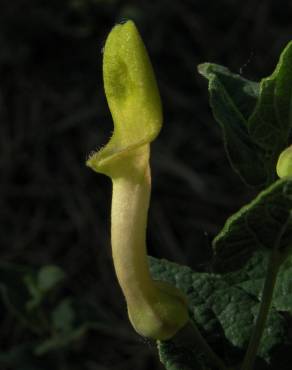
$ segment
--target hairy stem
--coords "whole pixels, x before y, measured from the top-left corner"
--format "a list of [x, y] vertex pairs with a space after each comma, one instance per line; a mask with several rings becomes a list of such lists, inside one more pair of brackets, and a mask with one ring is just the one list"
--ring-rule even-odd
[[260, 308], [255, 326], [254, 327], [248, 346], [241, 370], [252, 370], [254, 363], [258, 350], [265, 326], [270, 307], [272, 301], [274, 289], [278, 272], [281, 265], [281, 259], [279, 253], [276, 248], [269, 256], [269, 261], [264, 286]]

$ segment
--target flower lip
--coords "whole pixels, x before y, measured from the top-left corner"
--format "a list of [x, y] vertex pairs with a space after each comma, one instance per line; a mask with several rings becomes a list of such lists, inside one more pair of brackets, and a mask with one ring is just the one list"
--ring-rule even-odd
[[108, 173], [107, 168], [112, 166], [113, 162], [119, 159], [125, 158], [134, 150], [154, 140], [160, 131], [162, 124], [162, 110], [160, 97], [153, 70], [146, 49], [134, 23], [130, 20], [125, 23], [114, 27], [108, 37], [104, 48], [103, 61], [103, 71], [105, 92], [113, 120], [114, 124], [114, 131], [112, 136], [108, 143], [99, 151], [90, 156], [86, 164], [97, 172]]

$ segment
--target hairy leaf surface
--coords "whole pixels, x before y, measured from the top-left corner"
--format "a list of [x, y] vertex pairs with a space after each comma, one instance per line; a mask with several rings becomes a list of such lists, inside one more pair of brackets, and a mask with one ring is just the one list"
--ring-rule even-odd
[[[223, 356], [226, 364], [234, 366], [241, 360], [250, 337], [252, 328], [258, 312], [267, 264], [268, 251], [257, 251], [243, 268], [239, 271], [222, 275], [217, 274], [196, 272], [187, 267], [178, 265], [165, 260], [150, 259], [152, 274], [154, 278], [173, 284], [184, 292], [188, 298], [190, 312], [192, 320], [197, 323], [198, 327], [213, 349], [221, 357]], [[291, 355], [285, 364], [281, 358], [281, 350], [292, 351], [292, 339], [289, 335], [288, 328], [289, 313], [292, 309], [292, 295], [291, 278], [287, 277], [292, 275], [292, 259], [289, 259], [281, 269], [275, 289], [275, 298], [268, 318], [256, 364], [257, 370], [278, 368], [277, 370], [288, 370], [292, 359]], [[187, 344], [178, 344], [171, 341], [158, 343], [158, 348], [161, 360], [168, 370], [212, 369], [211, 365], [206, 363], [204, 356], [197, 346], [195, 338]]]
[[265, 174], [261, 160], [256, 151], [256, 148], [248, 133], [248, 119], [255, 107], [258, 95], [258, 84], [243, 78], [236, 74], [231, 73], [227, 68], [214, 64], [206, 63], [198, 66], [198, 71], [209, 80], [209, 86], [210, 104], [215, 118], [220, 125], [223, 132], [224, 145], [231, 164], [233, 168], [248, 185], [259, 186], [265, 183]]
[[261, 80], [260, 84], [245, 79], [238, 75], [232, 73], [227, 69], [221, 66], [207, 63], [198, 66], [198, 71], [209, 80], [209, 86], [210, 103], [215, 118], [222, 127], [225, 147], [233, 168], [247, 184], [258, 187], [262, 187], [271, 184], [276, 178], [276, 163], [279, 155], [287, 145], [291, 135], [292, 117], [292, 42], [290, 42], [283, 51], [275, 70], [270, 76]]
[[229, 218], [222, 230], [213, 241], [213, 245], [215, 253], [215, 269], [221, 271], [234, 270], [247, 260], [254, 250], [265, 249], [271, 250], [275, 247], [285, 252], [291, 248], [292, 232], [291, 216], [292, 204], [292, 178], [279, 180], [263, 191], [250, 203]]

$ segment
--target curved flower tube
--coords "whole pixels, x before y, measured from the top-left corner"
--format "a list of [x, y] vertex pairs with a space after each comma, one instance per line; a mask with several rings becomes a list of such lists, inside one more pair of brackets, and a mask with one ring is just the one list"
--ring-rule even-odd
[[109, 35], [105, 45], [103, 61], [104, 86], [107, 99], [114, 123], [114, 130], [113, 135], [107, 145], [88, 159], [87, 165], [97, 172], [105, 174], [112, 179], [113, 186], [111, 220], [111, 232], [112, 252], [115, 269], [119, 283], [126, 299], [129, 318], [136, 331], [143, 336], [161, 340], [171, 339], [189, 320], [186, 300], [182, 293], [174, 287], [168, 284], [152, 280], [149, 270], [146, 248], [146, 229], [151, 187], [151, 179], [149, 162], [150, 144], [159, 133], [162, 122], [162, 112], [160, 98], [151, 64], [142, 40], [133, 22], [129, 21], [124, 24], [115, 26]]

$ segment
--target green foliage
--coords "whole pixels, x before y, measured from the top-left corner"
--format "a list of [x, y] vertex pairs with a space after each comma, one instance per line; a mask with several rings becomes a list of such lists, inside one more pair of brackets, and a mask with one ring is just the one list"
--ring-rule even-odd
[[[221, 357], [224, 353], [226, 362], [233, 366], [239, 363], [246, 348], [261, 300], [261, 294], [267, 267], [268, 251], [258, 251], [241, 270], [223, 275], [193, 271], [188, 267], [178, 265], [164, 260], [150, 258], [152, 274], [154, 278], [173, 284], [187, 295], [191, 317], [205, 336], [212, 347], [219, 349]], [[279, 354], [279, 346], [286, 347], [292, 349], [292, 339], [288, 335], [287, 329], [289, 318], [283, 313], [292, 311], [292, 289], [291, 285], [292, 259], [290, 258], [281, 269], [275, 291], [275, 296], [260, 347], [258, 363], [265, 368], [272, 368]], [[168, 370], [195, 369], [207, 369], [210, 365], [202, 352], [196, 344], [195, 336], [188, 346], [174, 342], [159, 342], [158, 347], [162, 361]], [[277, 370], [287, 369], [283, 366], [277, 366]]]
[[72, 301], [69, 299], [65, 299], [59, 303], [52, 313], [52, 320], [54, 328], [58, 331], [63, 332], [69, 332], [74, 326], [75, 314], [74, 310], [72, 306]]
[[64, 294], [65, 273], [60, 267], [53, 265], [45, 265], [35, 272], [35, 269], [11, 264], [1, 264], [0, 265], [0, 311], [4, 311], [6, 319], [10, 318], [27, 339], [24, 343], [20, 343], [5, 350], [0, 349], [0, 368], [22, 370], [46, 370], [56, 366], [55, 355], [66, 356], [73, 344], [85, 338], [89, 330], [106, 331], [109, 325], [96, 314], [96, 308], [90, 307], [83, 301], [79, 303], [77, 298]]
[[39, 306], [44, 298], [47, 294], [49, 292], [57, 286], [65, 277], [64, 273], [58, 266], [50, 265], [46, 265], [39, 270], [38, 274], [34, 277], [32, 274], [24, 276], [24, 281], [31, 296], [31, 299], [27, 303], [27, 310], [33, 309]]
[[267, 249], [271, 251], [274, 247], [278, 248], [283, 254], [288, 253], [292, 246], [291, 239], [292, 235], [291, 224], [292, 194], [292, 180], [288, 178], [284, 180], [279, 180], [263, 191], [249, 204], [245, 206], [229, 218], [221, 232], [216, 237], [213, 242], [215, 257], [214, 265], [217, 270], [234, 270], [238, 268], [251, 256], [253, 252], [259, 249]]
[[[292, 123], [291, 107], [292, 87], [292, 42], [290, 42], [281, 54], [279, 62], [273, 74], [259, 83], [249, 81], [238, 75], [232, 73], [226, 68], [218, 65], [206, 63], [199, 66], [199, 72], [209, 80], [210, 104], [215, 118], [221, 126], [226, 150], [233, 169], [237, 172], [246, 184], [259, 188], [266, 187], [254, 199], [229, 218], [222, 230], [213, 240], [214, 256], [214, 272], [196, 272], [187, 267], [177, 265], [164, 260], [150, 259], [153, 278], [173, 284], [187, 295], [191, 319], [210, 346], [223, 360], [228, 368], [285, 370], [290, 368], [292, 344], [292, 338], [289, 329], [292, 310], [292, 257], [289, 257], [292, 246], [292, 179], [285, 167], [283, 179], [277, 180], [276, 166], [279, 156], [288, 145]], [[202, 340], [195, 329], [188, 340], [178, 336], [167, 342], [158, 342], [159, 357], [168, 370], [196, 369], [200, 370], [217, 368], [208, 351], [202, 344]], [[286, 363], [281, 355], [285, 351]], [[225, 365], [218, 364], [220, 368], [225, 369]]]
[[233, 168], [248, 184], [257, 186], [263, 184], [265, 180], [265, 174], [263, 170], [263, 165], [259, 156], [256, 152], [256, 149], [248, 134], [247, 127], [247, 121], [253, 110], [258, 98], [259, 88], [257, 83], [245, 79], [238, 75], [231, 73], [227, 68], [213, 64], [206, 63], [198, 66], [198, 70], [200, 74], [209, 79], [209, 84], [210, 104], [215, 118], [222, 128], [225, 148], [230, 161]]
[[225, 146], [231, 163], [234, 169], [248, 185], [260, 187], [272, 183], [276, 178], [276, 165], [279, 154], [287, 145], [292, 123], [290, 106], [292, 91], [292, 43], [289, 43], [281, 55], [278, 65], [271, 76], [263, 79], [260, 84], [250, 81], [230, 72], [224, 67], [208, 63], [200, 65], [198, 69], [201, 74], [209, 80], [210, 103], [215, 118], [222, 128]]

